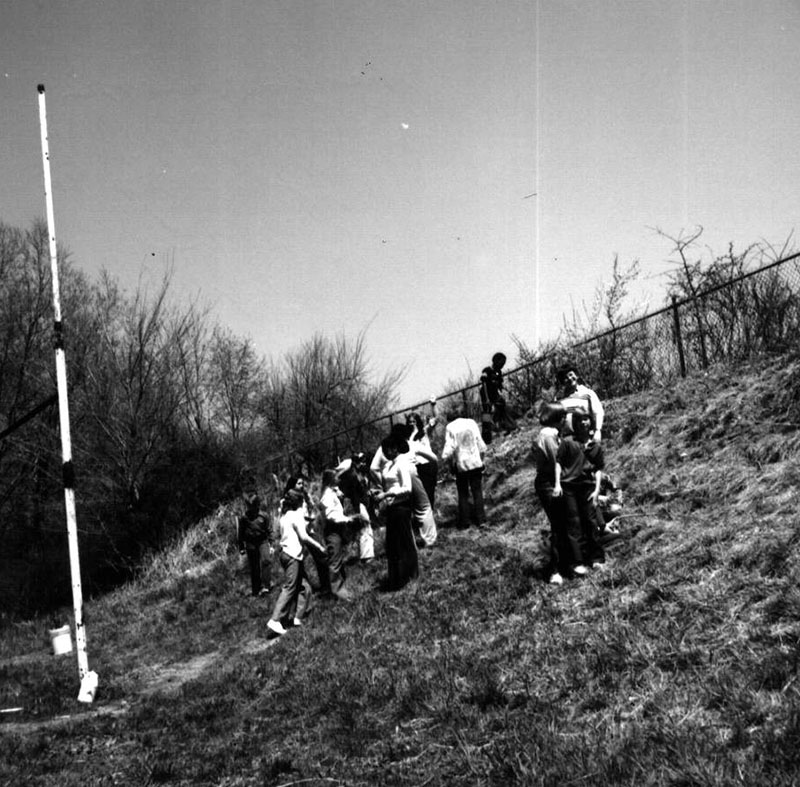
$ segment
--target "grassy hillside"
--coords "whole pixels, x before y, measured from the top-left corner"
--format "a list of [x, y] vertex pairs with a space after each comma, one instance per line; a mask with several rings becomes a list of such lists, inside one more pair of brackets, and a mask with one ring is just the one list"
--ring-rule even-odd
[[0, 714], [0, 784], [312, 785], [662, 785], [800, 785], [800, 549], [800, 357], [767, 359], [731, 374], [722, 368], [664, 389], [607, 403], [606, 447], [609, 470], [626, 487], [625, 537], [611, 545], [609, 563], [586, 579], [552, 587], [541, 580], [543, 517], [535, 501], [529, 446], [536, 429], [532, 422], [490, 450], [488, 489], [491, 531], [457, 531], [448, 526], [455, 512], [452, 484], [442, 484], [440, 542], [422, 555], [420, 585], [391, 595], [376, 591], [380, 569], [353, 568], [356, 600], [348, 604], [317, 603], [306, 625], [275, 641], [265, 638], [270, 601], [246, 596], [247, 579], [232, 546], [228, 511], [202, 523], [174, 551], [159, 556], [137, 583], [87, 605], [90, 665], [101, 676], [97, 700], [87, 708], [76, 703], [78, 684], [74, 657], [51, 657], [46, 629], [58, 619], [5, 626], [0, 647], [0, 708], [23, 707], [21, 712]]

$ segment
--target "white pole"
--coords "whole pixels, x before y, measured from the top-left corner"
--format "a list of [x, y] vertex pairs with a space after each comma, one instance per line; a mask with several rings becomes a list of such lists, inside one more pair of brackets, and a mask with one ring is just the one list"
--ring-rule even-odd
[[54, 311], [54, 330], [58, 401], [63, 463], [62, 467], [68, 536], [78, 666], [81, 688], [78, 699], [83, 702], [92, 702], [97, 684], [97, 674], [89, 671], [85, 631], [82, 615], [83, 606], [74, 491], [74, 469], [72, 460], [66, 364], [61, 313], [57, 254], [47, 129], [44, 84], [38, 86], [40, 124], [44, 179]]
[[541, 126], [541, 97], [540, 74], [541, 67], [540, 52], [540, 0], [537, 0], [535, 10], [535, 164], [535, 178], [534, 191], [536, 195], [535, 210], [535, 280], [534, 284], [535, 292], [534, 306], [535, 314], [534, 337], [534, 354], [538, 355], [540, 351], [541, 335], [541, 295], [540, 272], [540, 227], [541, 221], [540, 208], [542, 199], [540, 185]]

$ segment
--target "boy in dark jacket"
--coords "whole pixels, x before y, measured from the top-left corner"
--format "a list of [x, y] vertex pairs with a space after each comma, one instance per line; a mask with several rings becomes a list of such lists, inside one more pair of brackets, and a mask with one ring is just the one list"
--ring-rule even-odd
[[237, 535], [240, 554], [247, 554], [251, 581], [251, 591], [253, 596], [267, 595], [272, 587], [271, 580], [271, 559], [273, 552], [271, 544], [272, 529], [269, 515], [261, 509], [261, 502], [259, 496], [253, 492], [244, 494], [245, 512], [238, 520], [238, 530]]

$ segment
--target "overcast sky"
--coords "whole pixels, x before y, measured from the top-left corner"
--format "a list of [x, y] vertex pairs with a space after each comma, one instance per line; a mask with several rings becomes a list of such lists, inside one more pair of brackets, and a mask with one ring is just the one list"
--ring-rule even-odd
[[316, 332], [354, 334], [367, 326], [367, 343], [375, 371], [409, 364], [400, 402], [408, 405], [441, 391], [447, 380], [480, 370], [497, 349], [513, 357], [512, 333], [530, 344], [556, 334], [564, 318], [610, 276], [612, 259], [642, 262], [642, 287], [659, 306], [671, 245], [652, 230], [656, 226], [673, 236], [703, 224], [705, 243], [718, 253], [764, 239], [780, 246], [795, 229], [800, 201], [800, 2], [749, 0], [538, 1], [259, 1], [4, 0], [0, 30], [0, 220], [23, 227], [45, 213], [36, 85], [46, 86], [57, 239], [90, 276], [106, 268], [130, 290], [174, 265], [175, 292], [211, 303], [215, 318], [275, 360]]

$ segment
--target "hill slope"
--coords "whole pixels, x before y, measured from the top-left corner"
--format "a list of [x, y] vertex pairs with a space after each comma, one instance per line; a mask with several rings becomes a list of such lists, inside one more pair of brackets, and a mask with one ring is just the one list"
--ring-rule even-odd
[[800, 359], [794, 356], [764, 360], [738, 370], [734, 379], [723, 368], [664, 389], [607, 403], [606, 449], [609, 468], [626, 489], [625, 537], [611, 546], [609, 564], [585, 580], [554, 588], [541, 581], [543, 517], [535, 501], [529, 447], [536, 428], [532, 423], [491, 448], [487, 484], [491, 526], [489, 533], [449, 529], [454, 513], [453, 489], [442, 484], [440, 543], [421, 555], [423, 575], [418, 587], [390, 595], [376, 592], [376, 573], [353, 567], [356, 601], [345, 605], [318, 604], [306, 626], [272, 643], [264, 635], [270, 603], [244, 596], [246, 580], [231, 550], [229, 512], [201, 524], [174, 552], [159, 556], [139, 582], [87, 606], [90, 662], [101, 678], [95, 706], [78, 707], [74, 659], [46, 657], [43, 620], [6, 627], [0, 657], [0, 708], [23, 707], [0, 721], [0, 777], [4, 784], [412, 785], [541, 784], [800, 784], [800, 559], [798, 552], [800, 457]]

